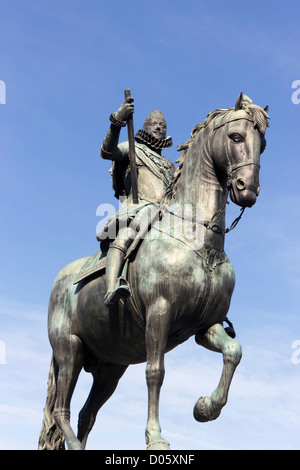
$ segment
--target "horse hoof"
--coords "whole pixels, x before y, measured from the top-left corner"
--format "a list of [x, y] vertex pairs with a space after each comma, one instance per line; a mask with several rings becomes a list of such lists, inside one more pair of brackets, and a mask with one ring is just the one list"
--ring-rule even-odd
[[170, 445], [168, 441], [164, 440], [157, 440], [159, 441], [155, 441], [147, 445], [147, 450], [170, 450]]
[[76, 441], [74, 438], [74, 440], [70, 442], [68, 446], [68, 450], [83, 450], [81, 445], [80, 441], [76, 439]]
[[195, 419], [200, 422], [204, 422], [211, 421], [217, 418], [220, 414], [221, 410], [214, 410], [212, 402], [210, 397], [200, 397], [197, 401], [195, 405], [193, 414]]

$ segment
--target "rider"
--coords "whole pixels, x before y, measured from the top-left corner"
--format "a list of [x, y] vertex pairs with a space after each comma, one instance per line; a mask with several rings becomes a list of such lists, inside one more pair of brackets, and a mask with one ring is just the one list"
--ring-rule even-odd
[[[129, 141], [118, 144], [121, 127], [125, 127], [134, 112], [134, 101], [131, 97], [126, 99], [117, 111], [110, 116], [111, 125], [102, 145], [100, 154], [102, 158], [112, 160], [113, 164], [112, 172], [115, 197], [125, 199], [113, 222], [118, 228], [118, 234], [110, 244], [107, 255], [106, 268], [106, 274], [107, 292], [104, 299], [105, 305], [111, 305], [121, 298], [128, 297], [130, 293], [130, 288], [128, 283], [121, 275], [126, 253], [133, 241], [139, 228], [140, 222], [149, 216], [151, 208], [160, 203], [167, 187], [170, 183], [176, 167], [173, 162], [161, 156], [161, 149], [172, 146], [172, 137], [166, 137], [167, 124], [163, 113], [159, 110], [154, 110], [146, 119], [142, 129], [135, 134], [135, 151], [137, 172], [138, 192], [139, 200], [137, 205], [133, 203], [131, 187], [131, 178], [129, 162]], [[108, 237], [108, 225], [97, 237], [99, 241], [104, 240]]]

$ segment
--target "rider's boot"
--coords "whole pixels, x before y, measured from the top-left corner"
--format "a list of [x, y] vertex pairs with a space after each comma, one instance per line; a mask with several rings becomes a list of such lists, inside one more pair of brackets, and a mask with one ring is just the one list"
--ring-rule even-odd
[[119, 244], [112, 242], [109, 249], [107, 254], [106, 267], [106, 274], [107, 292], [104, 298], [104, 304], [107, 306], [112, 305], [116, 302], [122, 298], [128, 298], [131, 294], [130, 286], [125, 278], [121, 276], [122, 269], [124, 264], [125, 252], [124, 248], [119, 245]]

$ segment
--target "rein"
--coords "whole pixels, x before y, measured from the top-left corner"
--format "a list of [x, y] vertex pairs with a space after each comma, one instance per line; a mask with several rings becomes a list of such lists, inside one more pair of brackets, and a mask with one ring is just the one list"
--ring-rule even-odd
[[[230, 204], [226, 200], [224, 207], [216, 212], [212, 217], [210, 221], [200, 220], [198, 218], [180, 215], [175, 212], [167, 205], [164, 206], [163, 209], [168, 211], [171, 214], [182, 219], [190, 222], [197, 223], [201, 224], [208, 230], [216, 231], [220, 233], [221, 231], [220, 229], [215, 223], [223, 212], [225, 211], [226, 204]], [[240, 220], [245, 210], [245, 206], [239, 210], [241, 211], [239, 216], [235, 218], [233, 222], [231, 223], [230, 227], [223, 230], [223, 234], [229, 233], [231, 231], [236, 227]]]
[[[220, 210], [215, 213], [209, 222], [207, 221], [206, 221], [202, 224], [209, 230], [215, 231], [216, 226], [217, 227], [214, 223], [214, 221], [218, 219], [221, 214], [221, 213], [225, 211], [226, 204], [230, 204], [228, 203], [230, 202], [226, 201], [224, 207]], [[242, 216], [245, 210], [245, 206], [240, 209], [240, 215], [234, 219], [229, 228], [226, 228], [222, 233], [226, 234], [233, 230], [237, 225], [241, 219]]]

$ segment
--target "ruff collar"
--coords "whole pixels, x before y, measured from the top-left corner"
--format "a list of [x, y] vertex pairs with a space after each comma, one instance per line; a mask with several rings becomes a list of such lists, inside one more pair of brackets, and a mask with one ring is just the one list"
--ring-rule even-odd
[[172, 141], [172, 137], [168, 136], [168, 137], [161, 139], [159, 139], [153, 136], [144, 130], [138, 130], [135, 136], [135, 140], [139, 143], [144, 144], [151, 147], [151, 148], [159, 150], [166, 148], [171, 147], [173, 143]]

